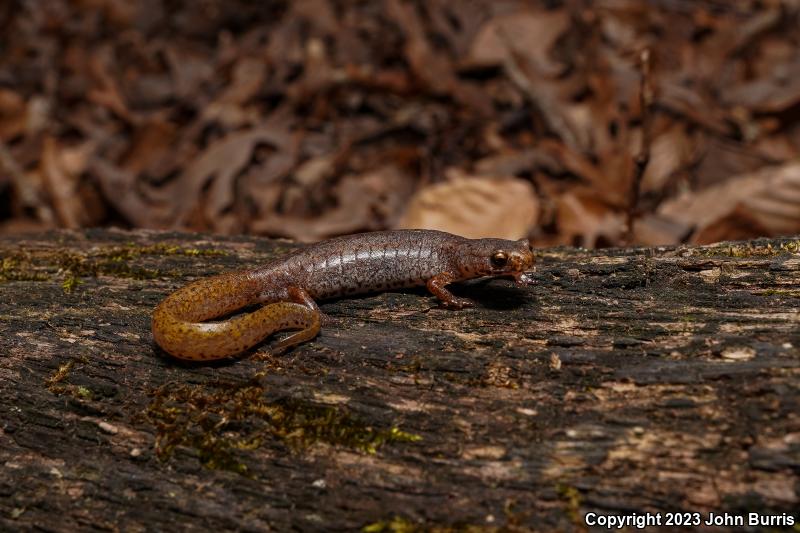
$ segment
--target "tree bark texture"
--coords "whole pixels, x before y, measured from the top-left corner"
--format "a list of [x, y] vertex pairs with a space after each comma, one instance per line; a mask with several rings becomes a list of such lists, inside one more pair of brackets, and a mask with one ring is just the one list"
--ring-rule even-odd
[[278, 357], [269, 353], [270, 340], [240, 359], [193, 366], [170, 358], [152, 343], [150, 311], [169, 292], [196, 278], [259, 264], [294, 248], [290, 242], [137, 231], [89, 230], [0, 240], [0, 529], [29, 531], [285, 530], [448, 531], [582, 531], [585, 513], [629, 515], [634, 512], [797, 513], [800, 494], [800, 239], [761, 240], [701, 247], [598, 250], [556, 249], [539, 251], [535, 286], [521, 288], [506, 280], [481, 280], [454, 287], [455, 294], [475, 300], [476, 307], [459, 311], [441, 309], [425, 291], [393, 292], [321, 303], [326, 317], [320, 337]]

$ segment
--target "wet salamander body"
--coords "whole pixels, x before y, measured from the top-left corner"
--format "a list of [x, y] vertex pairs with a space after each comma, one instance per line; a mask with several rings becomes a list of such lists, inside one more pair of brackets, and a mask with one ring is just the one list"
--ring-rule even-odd
[[[534, 261], [533, 252], [527, 240], [469, 239], [443, 232], [428, 230], [399, 230], [351, 235], [328, 240], [299, 250], [256, 269], [220, 275], [194, 282], [174, 292], [158, 305], [153, 314], [152, 327], [155, 340], [165, 351], [178, 358], [192, 360], [213, 360], [235, 355], [253, 346], [274, 332], [287, 329], [299, 329], [275, 347], [281, 349], [314, 338], [320, 329], [320, 312], [314, 300], [424, 285], [448, 307], [457, 309], [470, 305], [470, 301], [453, 296], [444, 286], [452, 282], [487, 276], [511, 275], [522, 285], [531, 282], [524, 270], [531, 268]], [[267, 304], [254, 312], [219, 322], [203, 322], [254, 304]]]

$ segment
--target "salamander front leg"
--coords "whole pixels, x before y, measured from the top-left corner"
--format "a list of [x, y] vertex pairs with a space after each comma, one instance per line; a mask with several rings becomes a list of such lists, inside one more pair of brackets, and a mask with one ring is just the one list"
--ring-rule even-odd
[[429, 291], [437, 297], [442, 303], [446, 307], [454, 309], [461, 309], [474, 305], [469, 299], [455, 297], [451, 292], [446, 289], [446, 285], [456, 280], [451, 273], [444, 272], [434, 276], [427, 281], [426, 285]]

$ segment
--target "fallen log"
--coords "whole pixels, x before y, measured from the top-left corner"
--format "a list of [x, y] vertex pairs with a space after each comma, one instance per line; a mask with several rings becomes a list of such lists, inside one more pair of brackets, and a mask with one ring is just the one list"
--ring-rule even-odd
[[800, 503], [800, 238], [727, 243], [712, 246], [599, 250], [559, 249], [539, 250], [535, 285], [522, 289], [505, 280], [468, 282], [454, 289], [456, 295], [476, 300], [476, 307], [459, 311], [441, 309], [425, 291], [392, 292], [322, 303], [328, 318], [319, 337], [279, 357], [269, 354], [270, 340], [243, 357], [213, 364], [188, 364], [172, 359], [152, 343], [149, 312], [166, 294], [193, 279], [264, 262], [297, 246], [287, 241], [136, 231], [90, 230], [1, 239], [0, 248], [0, 530], [89, 530], [324, 530], [407, 531], [433, 529], [581, 530], [608, 515], [686, 520], [682, 529], [704, 529], [700, 521], [758, 513], [759, 527], [790, 526]]

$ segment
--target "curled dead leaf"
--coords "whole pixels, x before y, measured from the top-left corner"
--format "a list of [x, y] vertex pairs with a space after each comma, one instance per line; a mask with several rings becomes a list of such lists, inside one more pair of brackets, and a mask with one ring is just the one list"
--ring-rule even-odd
[[22, 133], [25, 129], [25, 103], [23, 98], [17, 93], [8, 89], [0, 88], [0, 140], [8, 140]]
[[411, 193], [412, 178], [397, 166], [386, 165], [364, 174], [344, 176], [333, 191], [338, 201], [337, 206], [311, 217], [283, 214], [272, 211], [264, 213], [250, 224], [250, 230], [258, 234], [287, 237], [306, 242], [311, 242], [337, 235], [382, 229], [394, 222]]
[[504, 64], [512, 53], [507, 46], [509, 42], [514, 43], [515, 51], [524, 54], [525, 58], [534, 66], [538, 73], [548, 76], [558, 76], [566, 67], [550, 57], [551, 50], [556, 41], [569, 27], [570, 20], [566, 9], [556, 11], [523, 11], [495, 17], [486, 22], [473, 41], [469, 55], [469, 63], [482, 66], [499, 66]]
[[410, 67], [419, 80], [423, 82], [431, 92], [442, 94], [450, 94], [454, 99], [467, 106], [484, 116], [492, 116], [492, 109], [483, 92], [477, 87], [459, 80], [456, 75], [454, 66], [449, 58], [436, 50], [429, 41], [425, 31], [425, 23], [412, 5], [396, 0], [387, 0], [386, 5], [386, 13], [401, 27], [406, 39], [404, 54]]
[[527, 237], [539, 219], [539, 201], [530, 183], [521, 179], [509, 177], [479, 178], [466, 176], [451, 170], [451, 179], [447, 182], [431, 185], [417, 192], [400, 221], [398, 228], [436, 229], [471, 238], [492, 237], [515, 239]]
[[244, 57], [237, 62], [233, 69], [231, 82], [218, 98], [204, 109], [203, 118], [209, 122], [216, 121], [230, 128], [235, 128], [245, 124], [252, 123], [257, 114], [246, 107], [247, 102], [254, 97], [261, 88], [267, 75], [267, 66], [263, 60], [249, 57]]
[[132, 138], [132, 142], [127, 152], [122, 158], [121, 166], [132, 173], [137, 174], [147, 170], [162, 158], [173, 153], [173, 145], [178, 133], [176, 125], [160, 116], [154, 116], [149, 118], [136, 128]]
[[663, 203], [658, 214], [698, 228], [690, 242], [701, 244], [723, 240], [733, 237], [742, 238], [770, 235], [786, 235], [800, 232], [800, 163], [794, 162], [780, 166], [766, 168], [756, 172], [733, 178], [722, 184], [710, 187], [698, 192], [688, 192], [676, 199]]
[[134, 123], [134, 116], [131, 112], [116, 77], [112, 73], [115, 60], [111, 46], [103, 46], [94, 51], [89, 58], [89, 70], [94, 84], [87, 94], [87, 99], [95, 104], [106, 108], [124, 120]]
[[138, 183], [136, 174], [123, 168], [117, 166], [105, 159], [97, 157], [91, 160], [89, 164], [89, 172], [99, 184], [104, 197], [122, 216], [132, 224], [144, 228], [162, 228], [170, 223], [172, 218], [171, 212], [172, 208], [171, 204], [153, 199], [155, 195], [151, 189]]
[[[97, 222], [83, 203], [88, 199], [83, 198], [79, 191], [80, 184], [80, 176], [88, 166], [88, 162], [95, 148], [94, 143], [90, 141], [75, 147], [63, 147], [55, 138], [48, 136], [44, 139], [42, 150], [41, 163], [39, 171], [46, 190], [51, 199], [56, 215], [62, 227], [75, 228], [90, 225]], [[101, 205], [95, 197], [94, 205]]]
[[602, 243], [615, 243], [619, 241], [624, 231], [624, 218], [622, 214], [600, 201], [591, 193], [570, 193], [563, 194], [557, 201], [557, 223], [564, 240], [561, 244], [578, 245], [588, 248], [593, 248]]
[[690, 140], [685, 131], [685, 127], [679, 123], [653, 138], [650, 148], [650, 157], [642, 180], [641, 189], [642, 193], [658, 191], [664, 187], [674, 173], [689, 166], [693, 161], [694, 156]]
[[[253, 158], [255, 149], [260, 146], [268, 146], [274, 149], [273, 155], [282, 155], [291, 154], [291, 165], [294, 161], [294, 138], [289, 131], [289, 123], [280, 111], [276, 111], [274, 115], [259, 127], [233, 132], [209, 145], [204, 152], [189, 165], [175, 183], [174, 194], [183, 199], [180, 204], [176, 204], [173, 225], [178, 226], [185, 224], [191, 213], [203, 199], [203, 189], [210, 183], [203, 213], [204, 219], [213, 223], [222, 213], [233, 204], [235, 197], [235, 181], [246, 169]], [[269, 172], [276, 170], [270, 167]]]

